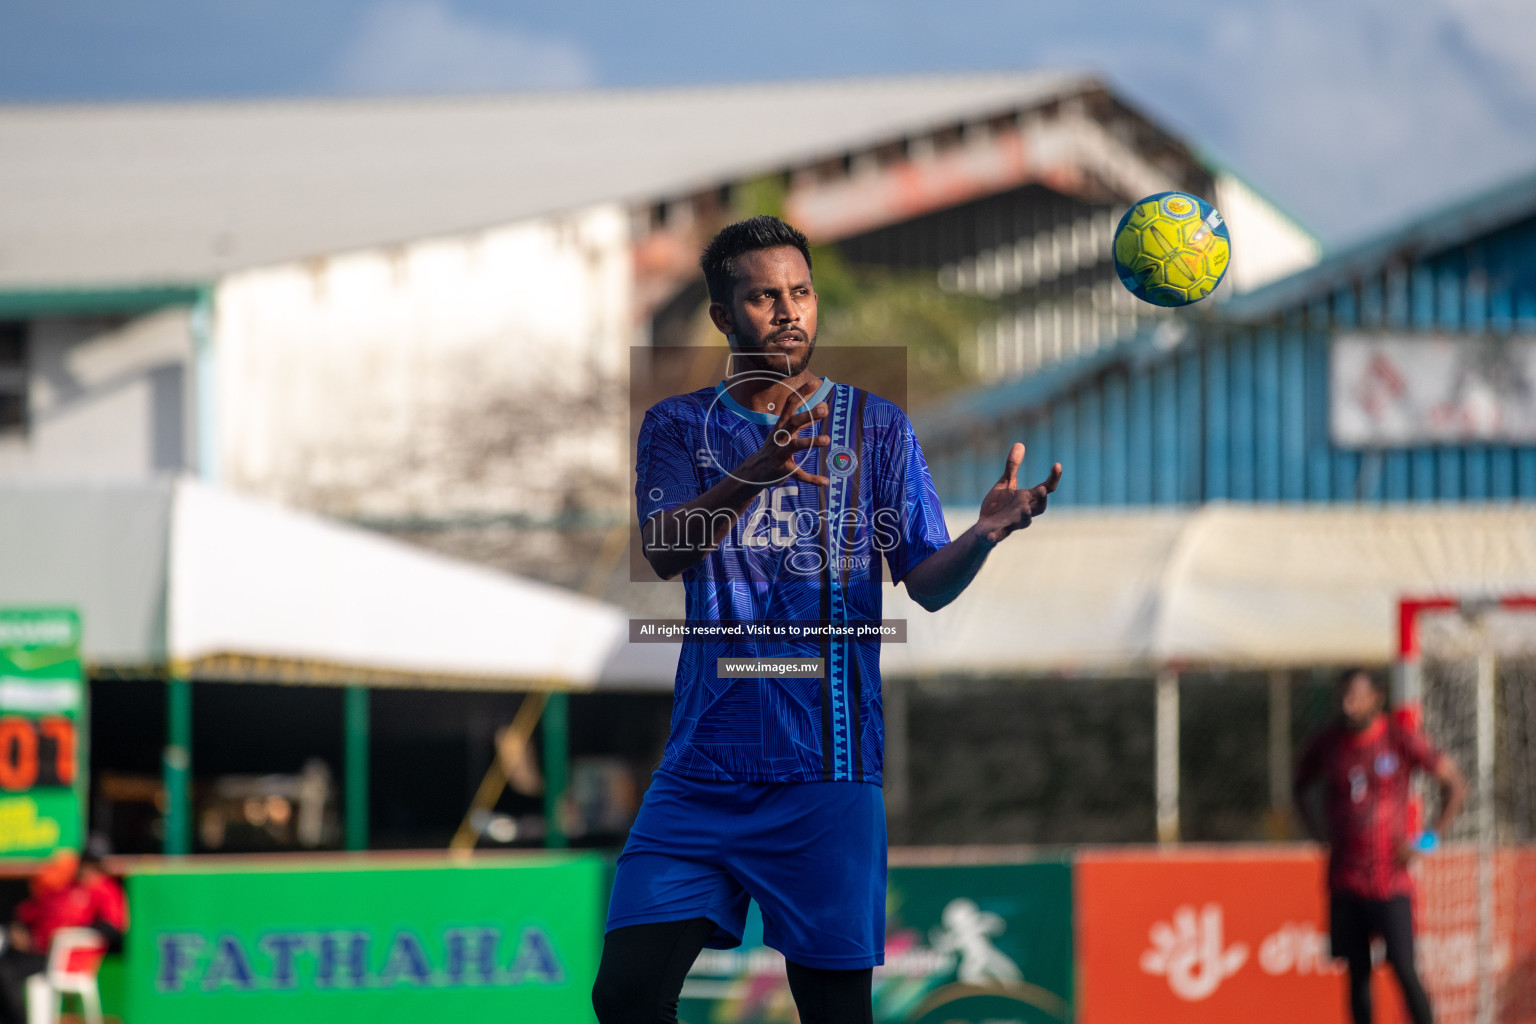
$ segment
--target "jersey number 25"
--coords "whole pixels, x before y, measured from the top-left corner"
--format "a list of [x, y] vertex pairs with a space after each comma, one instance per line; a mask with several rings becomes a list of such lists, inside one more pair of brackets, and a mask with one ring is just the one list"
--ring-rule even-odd
[[[784, 500], [797, 494], [798, 486], [791, 484], [786, 484], [763, 492], [746, 522], [744, 529], [744, 544], [753, 547], [766, 547], [770, 545], [781, 548], [793, 546], [796, 539], [794, 509], [784, 509]], [[764, 522], [771, 515], [773, 523], [764, 531]]]

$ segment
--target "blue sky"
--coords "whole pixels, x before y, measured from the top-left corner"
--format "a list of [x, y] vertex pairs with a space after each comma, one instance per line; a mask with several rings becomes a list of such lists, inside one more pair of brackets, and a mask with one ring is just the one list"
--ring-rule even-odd
[[1332, 243], [1346, 242], [1446, 200], [1536, 169], [1536, 3], [1531, 0], [1168, 0], [1158, 6], [1111, 0], [1094, 4], [1031, 0], [780, 0], [776, 3], [531, 0], [514, 5], [468, 0], [5, 0], [0, 5], [0, 101], [113, 100], [493, 91], [666, 84], [923, 72], [1067, 68], [1101, 73], [1129, 97], [1242, 172]]

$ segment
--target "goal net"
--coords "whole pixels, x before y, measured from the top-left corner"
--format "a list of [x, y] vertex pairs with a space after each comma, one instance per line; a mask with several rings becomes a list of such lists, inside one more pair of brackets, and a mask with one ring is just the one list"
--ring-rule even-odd
[[[1467, 801], [1439, 851], [1415, 863], [1419, 966], [1441, 1024], [1529, 1024], [1536, 1021], [1536, 594], [1476, 599], [1405, 599], [1400, 605], [1400, 656], [1397, 689], [1400, 716], [1420, 717], [1429, 739], [1456, 762], [1469, 784]], [[1437, 792], [1432, 780], [1420, 780], [1423, 817], [1428, 822], [1436, 811]]]

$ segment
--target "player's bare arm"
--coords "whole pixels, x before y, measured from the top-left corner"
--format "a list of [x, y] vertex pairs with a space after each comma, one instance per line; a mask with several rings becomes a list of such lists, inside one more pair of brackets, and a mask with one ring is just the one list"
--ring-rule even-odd
[[1451, 822], [1458, 815], [1464, 804], [1468, 789], [1467, 782], [1453, 759], [1442, 754], [1433, 774], [1440, 787], [1440, 808], [1432, 827], [1434, 832], [1443, 835]]
[[827, 486], [829, 478], [808, 472], [795, 461], [807, 449], [829, 445], [830, 439], [826, 434], [799, 435], [806, 425], [823, 419], [830, 413], [825, 402], [793, 413], [794, 401], [782, 401], [779, 419], [758, 451], [744, 460], [723, 480], [689, 502], [654, 515], [646, 523], [643, 537], [644, 553], [653, 570], [663, 579], [670, 579], [702, 559], [722, 542], [740, 517], [764, 489], [787, 478], [819, 486]]
[[[1464, 777], [1452, 758], [1442, 754], [1432, 774], [1439, 786], [1439, 809], [1429, 828], [1435, 836], [1443, 836], [1450, 824], [1460, 811], [1465, 801], [1468, 787]], [[1411, 843], [1404, 843], [1398, 849], [1398, 860], [1403, 863], [1410, 863], [1421, 851], [1419, 847]]]
[[1010, 449], [1002, 475], [983, 499], [977, 523], [959, 537], [915, 566], [905, 578], [908, 594], [927, 611], [935, 611], [953, 601], [974, 579], [992, 548], [1014, 532], [1028, 527], [1032, 519], [1045, 511], [1049, 495], [1055, 490], [1062, 476], [1062, 464], [1054, 464], [1046, 480], [1032, 488], [1019, 489], [1017, 475], [1026, 451], [1024, 443], [1015, 442]]
[[1296, 814], [1308, 836], [1316, 842], [1325, 846], [1329, 841], [1326, 828], [1312, 794], [1318, 780], [1309, 758], [1304, 758], [1302, 764], [1298, 766], [1292, 789], [1293, 802]]

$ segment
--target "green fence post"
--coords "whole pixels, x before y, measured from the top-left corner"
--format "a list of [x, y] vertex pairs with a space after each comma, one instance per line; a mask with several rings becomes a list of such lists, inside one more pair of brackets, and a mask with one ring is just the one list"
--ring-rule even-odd
[[191, 852], [191, 824], [190, 773], [192, 738], [192, 688], [189, 679], [172, 676], [167, 680], [167, 742], [163, 754], [163, 778], [165, 793], [165, 806], [163, 848], [166, 855], [183, 855]]
[[542, 718], [545, 788], [546, 848], [564, 848], [568, 846], [560, 811], [567, 785], [569, 744], [568, 727], [568, 697], [566, 693], [554, 692], [549, 695]]
[[367, 850], [369, 843], [370, 727], [370, 690], [359, 683], [345, 687], [345, 833], [346, 849], [354, 851]]

